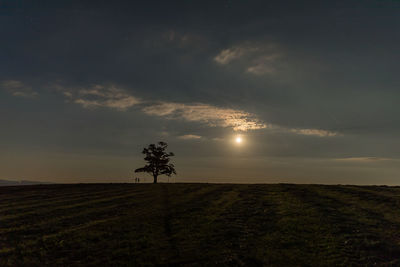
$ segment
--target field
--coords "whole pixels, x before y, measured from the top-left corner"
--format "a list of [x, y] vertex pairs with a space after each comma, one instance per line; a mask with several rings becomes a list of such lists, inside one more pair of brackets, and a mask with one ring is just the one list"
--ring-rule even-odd
[[84, 184], [80, 185], [41, 185], [0, 187], [0, 266], [91, 266], [178, 265], [266, 265], [285, 266], [289, 265], [304, 266], [400, 265], [400, 187], [304, 185], [278, 184], [264, 185], [197, 184]]

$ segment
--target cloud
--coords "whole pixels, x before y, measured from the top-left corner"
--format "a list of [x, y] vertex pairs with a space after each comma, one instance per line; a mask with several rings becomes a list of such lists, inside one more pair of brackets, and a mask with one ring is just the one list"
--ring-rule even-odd
[[223, 49], [219, 54], [214, 57], [214, 59], [218, 64], [225, 65], [229, 64], [237, 60], [241, 59], [241, 63], [245, 71], [246, 72], [257, 75], [272, 74], [276, 72], [276, 61], [280, 58], [281, 54], [278, 50], [276, 45], [267, 42], [255, 43], [250, 42], [246, 42], [241, 44], [235, 45], [229, 48]]
[[[225, 108], [202, 103], [188, 104], [172, 102], [161, 102], [155, 103], [142, 100], [113, 85], [106, 86], [104, 85], [96, 85], [86, 88], [69, 89], [59, 85], [54, 85], [54, 88], [62, 93], [70, 102], [78, 104], [86, 108], [91, 109], [101, 107], [111, 108], [123, 111], [135, 105], [141, 104], [141, 111], [148, 115], [163, 117], [167, 119], [183, 120], [193, 122], [199, 122], [211, 127], [218, 127], [231, 128], [235, 131], [244, 131], [266, 129], [266, 128], [303, 135], [323, 137], [329, 137], [341, 135], [339, 133], [320, 129], [305, 129], [297, 128], [295, 129], [282, 127], [278, 125], [268, 124], [258, 119], [256, 115], [239, 109]], [[197, 139], [202, 137], [197, 135], [182, 135], [181, 139]]]
[[257, 74], [255, 75], [271, 74], [275, 73], [275, 69], [274, 68], [263, 63], [264, 64], [259, 64], [254, 66], [248, 67], [246, 71], [250, 73]]
[[142, 102], [139, 99], [133, 96], [121, 89], [113, 85], [109, 86], [97, 85], [91, 86], [93, 87], [74, 90], [63, 90], [62, 92], [64, 96], [68, 98], [71, 102], [82, 105], [85, 108], [92, 108], [103, 107], [112, 108], [120, 110], [124, 110]]
[[20, 81], [14, 80], [5, 80], [0, 83], [0, 87], [5, 90], [7, 91], [14, 96], [20, 97], [33, 98], [39, 95], [37, 92], [33, 90], [31, 86], [26, 85]]
[[326, 130], [316, 129], [289, 129], [289, 133], [290, 132], [302, 135], [308, 135], [322, 137], [331, 137], [340, 135], [339, 133]]
[[200, 122], [212, 127], [231, 127], [235, 131], [244, 131], [264, 129], [275, 129], [284, 132], [289, 132], [301, 135], [305, 135], [321, 137], [329, 137], [340, 136], [340, 133], [319, 129], [305, 129], [297, 128], [295, 129], [282, 127], [278, 125], [268, 124], [260, 120], [253, 114], [240, 110], [218, 107], [206, 104], [188, 104], [169, 102], [164, 102], [147, 106], [142, 109], [145, 114], [163, 117], [170, 119], [182, 119], [188, 121]]
[[245, 51], [242, 48], [238, 47], [233, 47], [235, 48], [230, 48], [222, 50], [214, 59], [216, 62], [223, 65], [228, 64], [232, 61], [239, 58], [243, 55]]
[[387, 158], [375, 157], [349, 157], [347, 158], [341, 158], [333, 159], [337, 161], [350, 162], [368, 163], [376, 162], [385, 161], [391, 161], [396, 159]]
[[131, 95], [127, 92], [112, 85], [111, 86], [97, 85], [88, 88], [70, 89], [55, 84], [54, 88], [62, 93], [70, 102], [78, 104], [86, 108], [108, 107], [123, 111], [130, 107], [139, 104], [143, 106], [142, 110], [145, 114], [168, 118], [169, 119], [182, 119], [187, 121], [200, 122], [213, 127], [231, 127], [236, 131], [243, 131], [267, 128], [267, 125], [255, 118], [255, 115], [239, 110], [218, 107], [206, 104], [187, 104], [171, 102], [164, 102], [154, 103], [143, 101], [138, 98]]
[[195, 139], [201, 139], [202, 137], [202, 136], [190, 134], [186, 134], [188, 135], [183, 135], [178, 137], [178, 138], [186, 140]]
[[267, 128], [266, 124], [260, 121], [252, 114], [239, 110], [218, 107], [206, 104], [187, 104], [168, 102], [157, 103], [143, 108], [143, 110], [146, 114], [151, 115], [166, 117], [170, 119], [183, 119], [187, 121], [194, 121], [201, 122], [213, 127], [232, 127], [234, 131], [246, 131]]
[[262, 56], [254, 60], [253, 59], [252, 65], [248, 67], [246, 71], [253, 74], [257, 75], [272, 74], [276, 72], [276, 68], [274, 64], [276, 60], [276, 59], [280, 58], [278, 54], [272, 54], [270, 55]]
[[234, 131], [244, 131], [266, 129], [273, 129], [284, 132], [288, 132], [303, 135], [322, 137], [327, 137], [340, 136], [340, 133], [319, 129], [305, 129], [297, 128], [295, 129], [282, 127], [278, 125], [268, 124], [260, 120], [253, 114], [240, 110], [218, 107], [206, 104], [188, 104], [169, 102], [164, 102], [145, 106], [142, 110], [145, 114], [168, 118], [169, 119], [182, 119], [188, 121], [200, 122], [212, 127], [228, 127], [233, 128]]

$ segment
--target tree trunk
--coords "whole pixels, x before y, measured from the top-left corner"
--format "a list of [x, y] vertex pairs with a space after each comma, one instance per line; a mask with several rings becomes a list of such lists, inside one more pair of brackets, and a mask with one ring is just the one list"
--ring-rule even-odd
[[153, 175], [154, 179], [153, 183], [156, 184], [157, 182], [157, 175]]

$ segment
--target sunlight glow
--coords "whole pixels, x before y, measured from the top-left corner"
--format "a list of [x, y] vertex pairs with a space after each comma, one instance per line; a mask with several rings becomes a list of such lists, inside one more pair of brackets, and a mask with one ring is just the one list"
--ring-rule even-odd
[[239, 135], [237, 138], [236, 136], [235, 142], [239, 144], [242, 142], [242, 139]]

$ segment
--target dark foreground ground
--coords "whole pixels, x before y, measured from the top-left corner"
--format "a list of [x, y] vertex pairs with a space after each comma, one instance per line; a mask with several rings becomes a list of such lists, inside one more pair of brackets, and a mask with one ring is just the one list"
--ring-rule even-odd
[[89, 265], [96, 266], [115, 265], [119, 266], [130, 265], [274, 265], [278, 266], [297, 265], [329, 266], [334, 265], [400, 265], [400, 187], [378, 187], [299, 185], [280, 184], [266, 185], [152, 184], [94, 184], [90, 185], [43, 185], [0, 188], [0, 266], [64, 266]]

